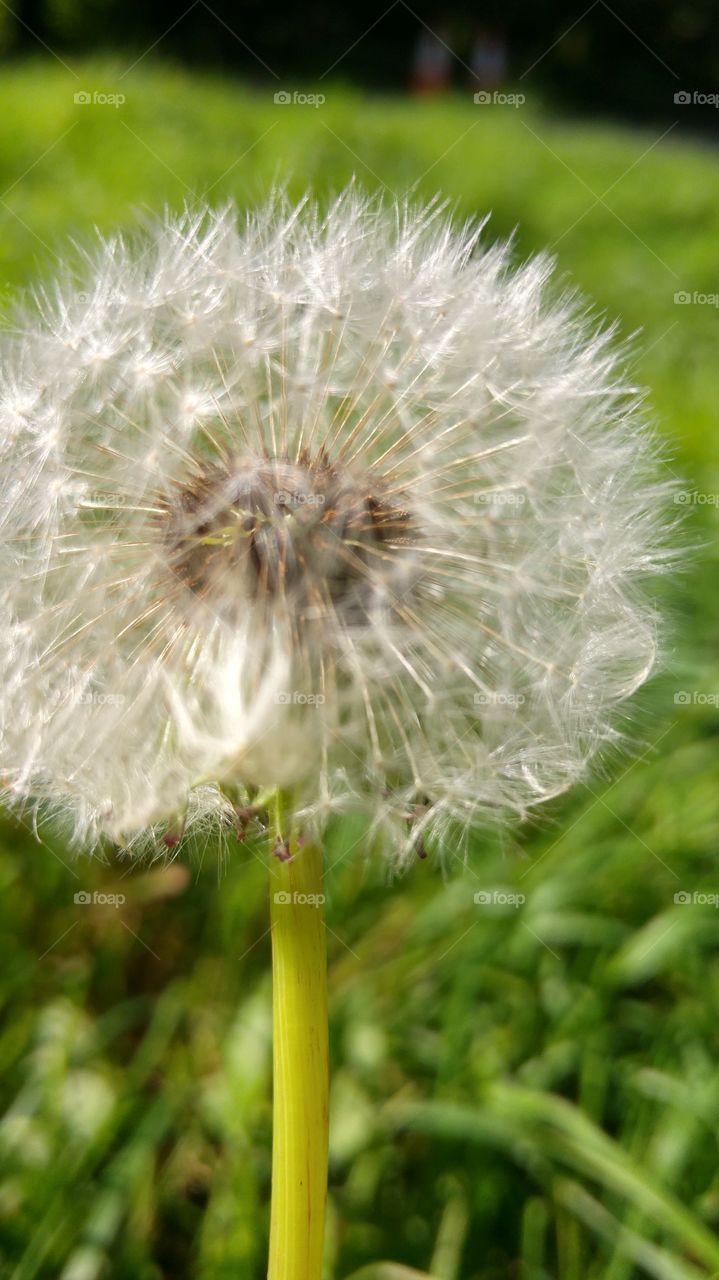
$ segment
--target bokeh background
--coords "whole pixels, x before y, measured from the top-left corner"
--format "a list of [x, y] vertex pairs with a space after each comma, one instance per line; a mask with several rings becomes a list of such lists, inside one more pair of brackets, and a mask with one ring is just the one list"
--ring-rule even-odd
[[[33, 281], [49, 281], [66, 240], [133, 223], [148, 209], [197, 201], [254, 203], [275, 183], [325, 199], [354, 175], [367, 190], [446, 197], [460, 218], [491, 212], [486, 239], [514, 237], [517, 258], [544, 247], [629, 342], [630, 377], [647, 387], [685, 514], [686, 567], [663, 585], [670, 620], [665, 670], [635, 706], [636, 749], [523, 829], [477, 840], [468, 864], [444, 880], [428, 860], [391, 883], [351, 822], [335, 823], [328, 844], [328, 915], [333, 1083], [327, 1280], [407, 1280], [418, 1273], [440, 1280], [695, 1280], [719, 1275], [719, 804], [718, 736], [719, 270], [719, 20], [711, 0], [666, 4], [553, 1], [452, 6], [194, 3], [184, 7], [116, 0], [36, 0], [0, 6], [0, 288], [5, 306]], [[51, 831], [4, 819], [0, 833], [0, 1276], [9, 1280], [258, 1280], [264, 1274], [270, 1173], [271, 1041], [267, 870], [251, 840], [221, 862], [209, 847], [166, 866], [136, 867], [109, 851], [104, 861], [75, 858]], [[381, 1258], [413, 1270], [371, 1270]], [[475, 902], [499, 890], [513, 902]]]

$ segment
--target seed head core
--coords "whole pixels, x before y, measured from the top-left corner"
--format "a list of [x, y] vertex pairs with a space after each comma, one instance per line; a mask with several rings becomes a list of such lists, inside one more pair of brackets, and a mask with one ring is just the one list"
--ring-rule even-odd
[[371, 483], [332, 463], [323, 454], [316, 458], [237, 458], [221, 466], [215, 463], [202, 467], [192, 479], [183, 483], [165, 504], [165, 539], [173, 571], [194, 594], [217, 602], [233, 597], [268, 605], [287, 604], [295, 619], [319, 618], [331, 610], [354, 622], [367, 617], [390, 590], [400, 563], [410, 552], [414, 539], [414, 522], [409, 512]]

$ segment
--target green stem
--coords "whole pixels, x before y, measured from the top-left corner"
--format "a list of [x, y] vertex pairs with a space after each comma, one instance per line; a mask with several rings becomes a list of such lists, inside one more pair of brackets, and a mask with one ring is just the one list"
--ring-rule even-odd
[[273, 974], [273, 1169], [268, 1280], [321, 1280], [327, 1178], [329, 1093], [326, 948], [321, 848], [313, 844], [299, 845], [295, 834], [288, 830], [285, 799], [278, 797], [275, 815], [276, 834], [289, 845], [290, 860], [276, 860], [271, 879], [271, 915]]

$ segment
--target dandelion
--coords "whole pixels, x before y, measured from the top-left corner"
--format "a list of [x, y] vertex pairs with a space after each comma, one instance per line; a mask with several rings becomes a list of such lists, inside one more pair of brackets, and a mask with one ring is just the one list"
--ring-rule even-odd
[[[326, 1141], [326, 1043], [321, 912], [306, 905], [322, 889], [319, 839], [329, 813], [355, 807], [368, 815], [389, 858], [397, 864], [428, 850], [448, 859], [460, 852], [459, 831], [518, 816], [569, 788], [622, 735], [620, 708], [655, 666], [657, 623], [646, 581], [665, 561], [665, 499], [638, 392], [627, 384], [610, 341], [571, 296], [552, 294], [546, 258], [513, 269], [506, 246], [479, 248], [480, 227], [453, 228], [442, 206], [388, 208], [349, 191], [326, 212], [276, 199], [241, 222], [233, 208], [163, 217], [136, 238], [110, 237], [23, 309], [5, 343], [0, 385], [1, 765], [9, 801], [63, 816], [78, 844], [89, 847], [108, 837], [128, 850], [174, 845], [195, 829], [227, 832], [269, 804], [275, 837], [273, 927], [277, 1008], [275, 1164], [292, 1173], [273, 1210], [272, 1277], [315, 1277], [319, 1264]], [[293, 1180], [310, 1143], [314, 1173], [299, 1192]], [[296, 1068], [314, 1035], [313, 1072]], [[287, 975], [305, 975], [292, 993]]]

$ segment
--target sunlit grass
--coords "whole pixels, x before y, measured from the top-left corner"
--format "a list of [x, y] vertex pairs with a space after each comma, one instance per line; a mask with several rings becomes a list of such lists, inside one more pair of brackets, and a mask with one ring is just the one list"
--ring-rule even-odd
[[[697, 1280], [719, 1272], [719, 1074], [719, 911], [710, 903], [676, 901], [675, 894], [719, 895], [715, 559], [709, 549], [717, 510], [706, 497], [718, 490], [716, 308], [674, 303], [674, 293], [718, 291], [719, 163], [714, 153], [655, 134], [554, 120], [530, 100], [523, 110], [475, 107], [470, 98], [434, 103], [368, 98], [329, 83], [323, 107], [275, 105], [273, 89], [192, 76], [145, 62], [123, 78], [120, 65], [62, 67], [46, 62], [5, 69], [0, 83], [0, 278], [8, 295], [36, 276], [52, 278], [53, 256], [69, 236], [133, 223], [144, 210], [206, 196], [250, 203], [274, 182], [330, 194], [354, 174], [367, 187], [445, 195], [462, 216], [493, 210], [488, 236], [516, 235], [518, 255], [553, 244], [560, 266], [628, 336], [641, 327], [632, 374], [646, 383], [671, 451], [669, 465], [706, 499], [687, 506], [694, 557], [673, 602], [676, 631], [668, 646], [669, 669], [642, 704], [637, 760], [621, 759], [528, 830], [478, 842], [470, 865], [443, 882], [428, 862], [387, 886], [380, 866], [362, 856], [361, 831], [339, 824], [331, 835], [328, 909], [334, 1082], [328, 1276], [336, 1280], [383, 1258], [449, 1280], [635, 1280]], [[270, 1150], [270, 979], [266, 870], [240, 843], [225, 866], [203, 849], [189, 868], [134, 869], [126, 863], [76, 861], [44, 831], [44, 847], [20, 824], [7, 823], [0, 858], [2, 950], [0, 1273], [18, 1280], [133, 1280], [261, 1278], [265, 1261]], [[124, 894], [122, 908], [74, 903], [79, 891]], [[74, 93], [95, 91], [127, 97], [120, 106], [75, 104]], [[519, 905], [474, 903], [476, 892], [523, 896]]]

